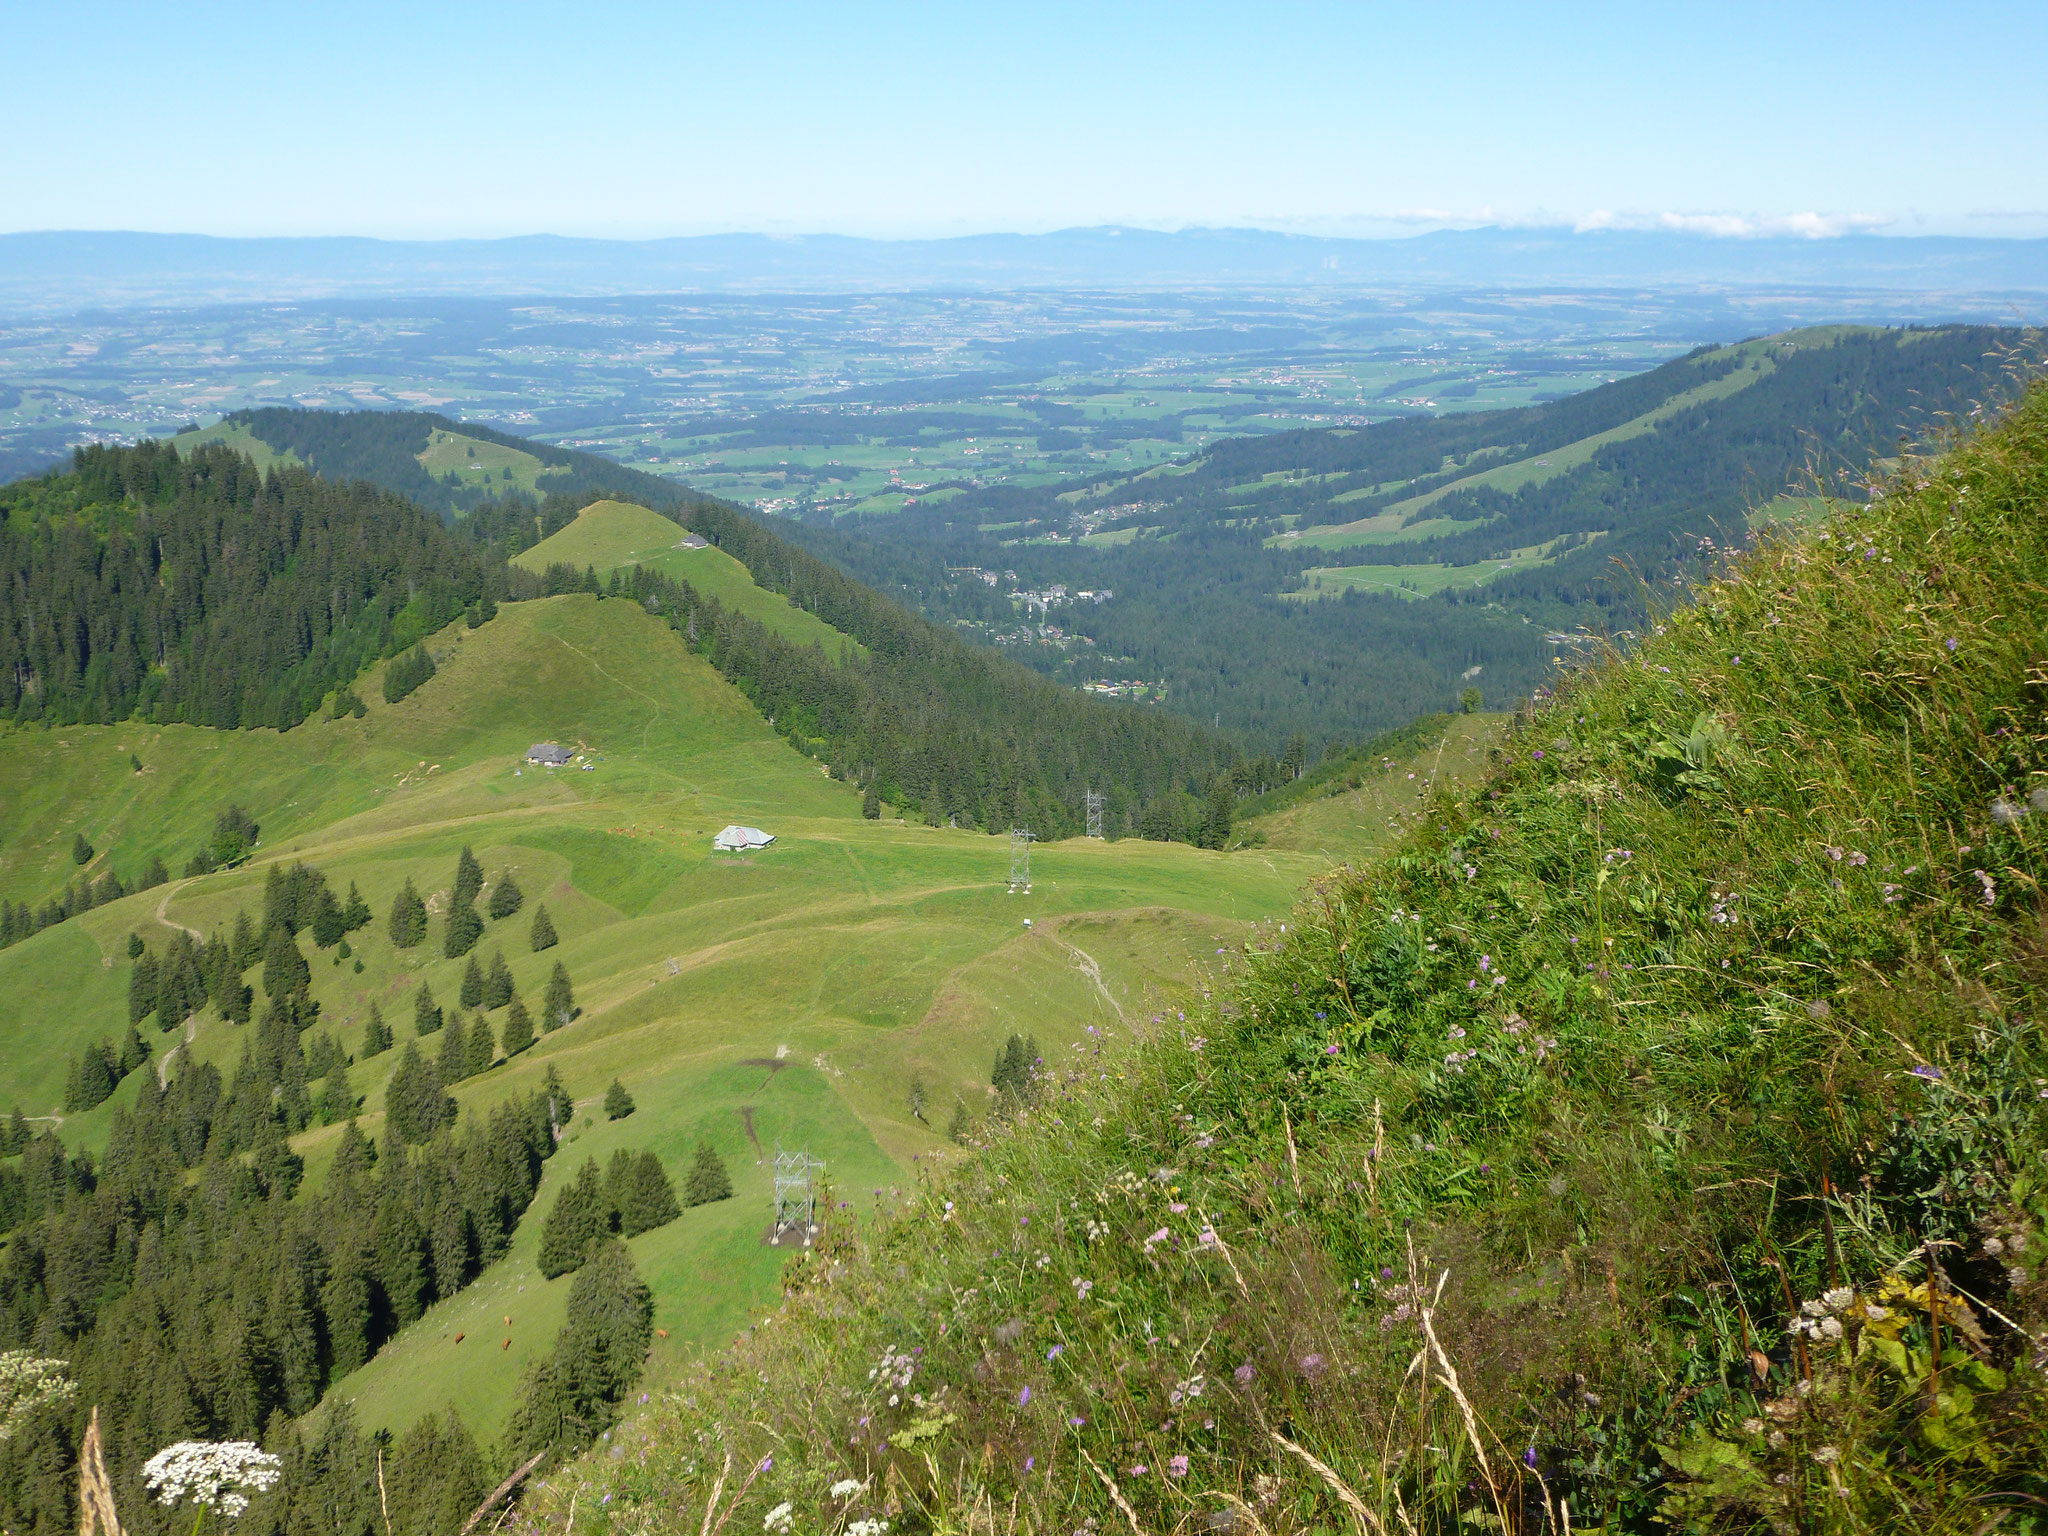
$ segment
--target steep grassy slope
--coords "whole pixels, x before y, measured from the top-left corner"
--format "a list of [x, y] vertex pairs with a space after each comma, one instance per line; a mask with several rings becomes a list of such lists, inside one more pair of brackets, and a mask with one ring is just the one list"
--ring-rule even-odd
[[538, 574], [557, 562], [605, 576], [622, 567], [643, 566], [687, 583], [704, 595], [759, 622], [778, 635], [797, 644], [821, 644], [834, 656], [857, 644], [815, 616], [791, 604], [785, 596], [757, 585], [744, 565], [716, 546], [685, 547], [683, 540], [689, 537], [674, 521], [638, 504], [600, 500], [581, 509], [573, 522], [514, 558], [514, 564]]
[[2048, 942], [2039, 887], [2048, 859], [2048, 392], [2038, 388], [2008, 420], [1939, 461], [1908, 460], [1872, 506], [1839, 506], [1813, 531], [1769, 535], [1630, 654], [1610, 656], [1519, 720], [1483, 784], [1447, 787], [1391, 857], [1313, 887], [1287, 923], [1230, 952], [1206, 1007], [1170, 1014], [1140, 1047], [1067, 1052], [983, 1158], [872, 1235], [846, 1226], [788, 1275], [786, 1308], [735, 1351], [685, 1380], [535, 1500], [535, 1523], [562, 1530], [574, 1504], [635, 1531], [771, 1528], [933, 1530], [1909, 1530], [2037, 1529], [2048, 1495], [2048, 1041]]

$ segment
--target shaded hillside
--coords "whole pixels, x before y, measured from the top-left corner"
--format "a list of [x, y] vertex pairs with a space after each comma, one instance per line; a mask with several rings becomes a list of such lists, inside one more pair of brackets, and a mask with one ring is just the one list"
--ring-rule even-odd
[[1518, 718], [1484, 783], [1449, 785], [1389, 858], [1313, 886], [1293, 917], [1218, 960], [1207, 1005], [1164, 1016], [1136, 1044], [1049, 1055], [1020, 1111], [973, 1165], [875, 1232], [841, 1224], [790, 1271], [784, 1311], [678, 1385], [538, 1499], [537, 1526], [564, 1531], [573, 1502], [639, 1528], [957, 1528], [1425, 1532], [1586, 1529], [1972, 1531], [2048, 1501], [2048, 1287], [2039, 1265], [2048, 1237], [2048, 980], [2040, 940], [2047, 798], [2048, 388], [2006, 421], [1943, 459], [1907, 461], [1869, 505], [1835, 503], [1813, 529], [1767, 535], [1627, 656], [1609, 654]]

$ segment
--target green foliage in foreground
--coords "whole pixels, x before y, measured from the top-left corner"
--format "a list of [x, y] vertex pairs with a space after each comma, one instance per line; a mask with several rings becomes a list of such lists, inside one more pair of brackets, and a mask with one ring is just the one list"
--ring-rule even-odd
[[1754, 548], [1628, 657], [1613, 656], [1518, 722], [1488, 782], [1444, 791], [1396, 855], [1313, 888], [1292, 920], [1247, 942], [1200, 1011], [1170, 1015], [1140, 1051], [1055, 1061], [975, 1165], [872, 1236], [834, 1228], [789, 1270], [786, 1311], [615, 1434], [628, 1452], [553, 1478], [529, 1517], [560, 1527], [574, 1499], [630, 1530], [755, 1529], [786, 1501], [797, 1529], [1171, 1531], [1559, 1529], [1694, 1529], [2039, 1529], [2048, 1500], [2048, 1185], [2041, 886], [2048, 845], [2048, 390], [2037, 389], [2008, 421], [1937, 462], [1907, 461], [1880, 501]]

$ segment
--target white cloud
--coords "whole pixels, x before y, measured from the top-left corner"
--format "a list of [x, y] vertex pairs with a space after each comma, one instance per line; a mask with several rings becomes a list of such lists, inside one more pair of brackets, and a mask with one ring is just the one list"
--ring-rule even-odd
[[1884, 228], [1896, 222], [1891, 216], [1859, 213], [1827, 214], [1811, 211], [1779, 215], [1738, 214], [1717, 212], [1695, 213], [1671, 211], [1652, 213], [1598, 210], [1573, 222], [1574, 231], [1656, 229], [1701, 234], [1723, 238], [1800, 237], [1810, 239], [1825, 239]]

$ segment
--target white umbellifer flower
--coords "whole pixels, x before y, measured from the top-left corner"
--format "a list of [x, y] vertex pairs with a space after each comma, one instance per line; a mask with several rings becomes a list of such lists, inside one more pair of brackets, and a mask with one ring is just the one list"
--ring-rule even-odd
[[829, 1496], [836, 1500], [843, 1500], [863, 1490], [867, 1484], [861, 1481], [852, 1479], [843, 1479], [830, 1486]]
[[851, 1523], [847, 1528], [846, 1536], [884, 1536], [889, 1529], [889, 1522], [885, 1520], [871, 1519], [862, 1519]]
[[763, 1520], [763, 1530], [780, 1534], [789, 1532], [793, 1522], [793, 1506], [785, 1501], [772, 1508]]
[[1822, 1299], [1831, 1310], [1840, 1310], [1847, 1307], [1854, 1300], [1854, 1291], [1846, 1287], [1838, 1287], [1825, 1292]]
[[143, 1465], [143, 1480], [162, 1506], [172, 1507], [188, 1499], [202, 1508], [217, 1507], [230, 1517], [237, 1517], [249, 1507], [246, 1490], [265, 1491], [281, 1476], [281, 1460], [248, 1441], [211, 1442], [182, 1441], [160, 1451]]
[[0, 1352], [0, 1442], [10, 1438], [21, 1422], [38, 1407], [65, 1401], [76, 1391], [76, 1384], [64, 1374], [66, 1362], [37, 1356], [26, 1350]]

